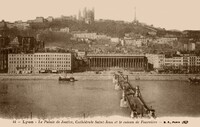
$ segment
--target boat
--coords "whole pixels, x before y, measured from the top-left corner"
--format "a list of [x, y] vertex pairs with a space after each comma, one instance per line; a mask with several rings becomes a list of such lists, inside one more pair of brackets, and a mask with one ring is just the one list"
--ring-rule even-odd
[[68, 81], [72, 82], [76, 81], [74, 77], [70, 76], [71, 77], [67, 76], [68, 75], [64, 73], [60, 75], [58, 80], [61, 81]]
[[194, 84], [200, 83], [200, 78], [196, 77], [191, 77], [193, 78], [188, 78], [189, 82], [192, 83], [196, 83]]
[[74, 77], [59, 77], [59, 81], [68, 81], [72, 82], [76, 81]]

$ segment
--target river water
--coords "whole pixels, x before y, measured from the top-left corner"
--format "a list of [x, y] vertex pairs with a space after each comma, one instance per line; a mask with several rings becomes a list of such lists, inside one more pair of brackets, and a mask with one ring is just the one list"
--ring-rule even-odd
[[[12, 80], [8, 81], [0, 81], [0, 118], [29, 118], [34, 117], [41, 118], [76, 117], [74, 118], [81, 117], [108, 116], [118, 115], [128, 117], [130, 116], [130, 110], [127, 108], [120, 108], [119, 104], [121, 97], [121, 91], [114, 90], [114, 85], [111, 80], [98, 81], [94, 80], [90, 81], [86, 80], [74, 82], [75, 83], [65, 82], [59, 82], [56, 80]], [[130, 81], [133, 86], [139, 85], [140, 89], [143, 97], [148, 106], [152, 106], [156, 111], [156, 115], [159, 117], [167, 116], [194, 117], [200, 117], [200, 85], [191, 85], [187, 82], [173, 81]]]

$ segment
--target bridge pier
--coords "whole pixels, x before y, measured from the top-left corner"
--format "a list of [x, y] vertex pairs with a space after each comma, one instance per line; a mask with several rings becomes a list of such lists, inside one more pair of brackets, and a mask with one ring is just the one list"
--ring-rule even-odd
[[128, 74], [126, 77], [126, 82], [128, 82]]
[[140, 96], [140, 93], [139, 86], [136, 86], [135, 91], [135, 96], [138, 97]]
[[120, 90], [120, 86], [119, 83], [116, 83], [115, 86], [115, 90]]
[[[119, 77], [118, 75], [117, 76], [115, 75], [115, 77], [114, 77], [115, 79], [114, 79], [114, 82], [115, 82], [115, 90], [120, 90]], [[117, 77], [117, 78], [116, 78]]]
[[137, 118], [137, 112], [135, 111], [131, 111], [131, 113], [130, 117], [133, 118]]
[[122, 99], [120, 101], [120, 107], [127, 108], [128, 107], [128, 103], [125, 97], [125, 91], [123, 89], [122, 94]]
[[155, 115], [155, 110], [150, 110], [148, 114], [149, 116], [149, 117], [153, 118], [157, 117]]
[[113, 76], [113, 83], [116, 83], [117, 81], [115, 73]]

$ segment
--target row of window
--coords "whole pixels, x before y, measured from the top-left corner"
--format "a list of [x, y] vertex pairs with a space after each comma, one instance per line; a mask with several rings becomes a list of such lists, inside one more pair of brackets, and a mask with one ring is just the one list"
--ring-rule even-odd
[[21, 63], [32, 63], [32, 61], [11, 61], [8, 63], [12, 64], [12, 63], [16, 64]]
[[70, 70], [72, 68], [50, 68], [52, 67], [46, 68], [39, 67], [34, 69], [39, 70]]
[[34, 58], [34, 60], [70, 60], [70, 58]]
[[69, 61], [34, 61], [35, 65], [37, 63], [61, 63], [59, 64], [64, 63], [62, 64], [67, 63], [72, 63]]
[[33, 58], [9, 58], [10, 61], [17, 60], [33, 60]]
[[52, 65], [54, 66], [50, 65], [39, 65], [37, 66], [37, 65], [34, 67], [38, 68], [37, 67], [57, 67], [55, 66], [60, 67], [70, 67], [70, 65]]
[[16, 57], [34, 57], [32, 56], [37, 57], [68, 57], [72, 55], [70, 54], [47, 54], [49, 55], [45, 54], [41, 55], [37, 54], [9, 54], [9, 56]]

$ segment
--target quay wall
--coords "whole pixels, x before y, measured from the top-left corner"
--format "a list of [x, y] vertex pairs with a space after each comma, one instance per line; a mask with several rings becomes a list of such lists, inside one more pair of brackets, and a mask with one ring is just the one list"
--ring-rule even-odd
[[[200, 77], [200, 75], [196, 75], [192, 74], [188, 75], [184, 74], [139, 74], [141, 75], [135, 74], [128, 74], [129, 78], [129, 80], [154, 80], [152, 81], [161, 80], [173, 81], [174, 80], [187, 81], [189, 77], [193, 77], [195, 76]], [[37, 74], [31, 75], [33, 74], [21, 75], [14, 75], [4, 74], [0, 74], [0, 80], [58, 80], [59, 76], [59, 74]], [[86, 74], [82, 73], [78, 74], [74, 73], [75, 74], [68, 74], [69, 77], [72, 76], [76, 79], [79, 80], [110, 80], [114, 77], [113, 76], [112, 74]]]

